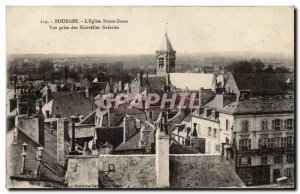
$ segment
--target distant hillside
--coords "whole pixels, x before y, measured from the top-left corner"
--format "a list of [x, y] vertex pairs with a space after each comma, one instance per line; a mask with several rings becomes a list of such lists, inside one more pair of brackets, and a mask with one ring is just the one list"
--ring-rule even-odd
[[[260, 60], [267, 65], [271, 64], [275, 67], [280, 66], [286, 67], [290, 69], [294, 69], [294, 58], [274, 53], [243, 52], [202, 52], [204, 53], [182, 54], [177, 54], [176, 68], [180, 69], [184, 69], [185, 67], [196, 66], [212, 66], [216, 65], [221, 66], [225, 66], [236, 60], [247, 60], [253, 58], [261, 59]], [[124, 68], [131, 68], [135, 67], [144, 68], [155, 68], [155, 53], [151, 54], [115, 55], [77, 55], [55, 54], [17, 54], [9, 55], [7, 58], [8, 61], [15, 59], [22, 60], [35, 60], [50, 59], [57, 63], [74, 64], [82, 64], [105, 63], [111, 63], [117, 61], [122, 61], [124, 64]]]

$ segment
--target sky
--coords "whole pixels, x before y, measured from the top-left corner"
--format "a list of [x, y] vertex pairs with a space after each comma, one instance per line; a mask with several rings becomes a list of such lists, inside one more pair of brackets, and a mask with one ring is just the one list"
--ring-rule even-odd
[[[7, 7], [7, 26], [6, 30], [7, 40], [7, 54], [51, 54], [55, 53], [64, 54], [113, 54], [117, 55], [130, 54], [154, 54], [161, 44], [165, 32], [167, 28], [169, 38], [174, 48], [178, 54], [184, 54], [204, 52], [261, 52], [276, 53], [292, 57], [294, 52], [294, 7]], [[56, 19], [77, 19], [81, 21], [85, 19], [115, 19], [128, 20], [128, 24], [119, 24], [119, 30], [50, 30], [49, 24], [42, 24], [41, 20], [53, 21]], [[52, 23], [53, 26], [64, 25]], [[73, 24], [64, 24], [69, 27]], [[96, 24], [100, 26], [105, 24]]]

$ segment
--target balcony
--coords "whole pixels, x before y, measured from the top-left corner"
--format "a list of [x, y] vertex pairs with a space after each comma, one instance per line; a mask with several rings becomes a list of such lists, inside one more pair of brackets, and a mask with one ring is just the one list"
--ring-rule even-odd
[[258, 149], [244, 150], [237, 150], [237, 156], [239, 157], [243, 156], [256, 155], [262, 155], [277, 154], [294, 153], [294, 147], [292, 146], [290, 147], [285, 147], [267, 148]]

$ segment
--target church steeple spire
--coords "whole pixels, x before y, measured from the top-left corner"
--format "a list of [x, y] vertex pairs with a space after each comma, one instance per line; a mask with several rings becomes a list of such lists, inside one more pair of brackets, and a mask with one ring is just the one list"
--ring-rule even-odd
[[160, 47], [156, 52], [157, 70], [157, 76], [166, 76], [166, 74], [174, 72], [175, 70], [176, 51], [173, 48], [168, 36], [167, 31], [167, 25], [165, 29], [165, 34], [163, 40], [163, 41]]

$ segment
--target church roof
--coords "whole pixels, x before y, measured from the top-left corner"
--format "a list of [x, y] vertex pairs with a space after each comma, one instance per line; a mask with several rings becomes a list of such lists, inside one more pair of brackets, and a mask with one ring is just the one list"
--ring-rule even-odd
[[204, 89], [210, 89], [213, 91], [215, 90], [216, 84], [216, 78], [215, 74], [194, 73], [193, 73], [170, 73], [170, 82], [177, 88], [185, 89], [187, 88], [190, 90], [199, 90], [202, 86], [203, 88]]
[[170, 41], [168, 37], [167, 33], [165, 33], [162, 44], [160, 45], [159, 50], [160, 51], [174, 51], [174, 50]]

